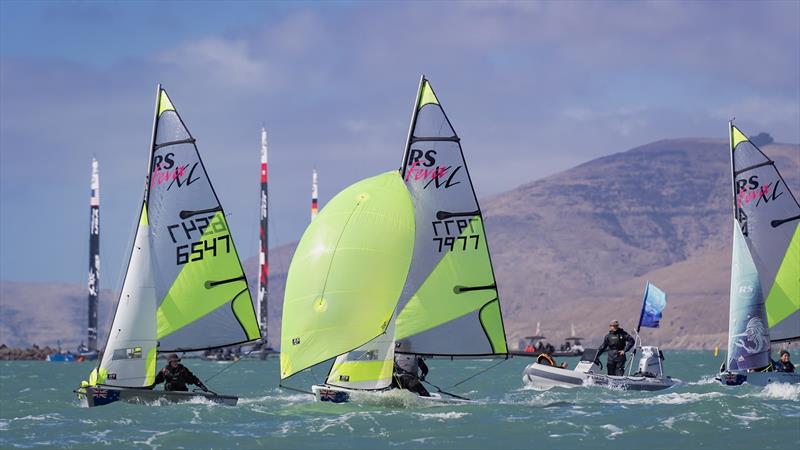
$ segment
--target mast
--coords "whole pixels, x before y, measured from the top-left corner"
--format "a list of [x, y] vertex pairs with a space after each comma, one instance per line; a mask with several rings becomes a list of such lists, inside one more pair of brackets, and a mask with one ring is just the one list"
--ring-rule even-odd
[[318, 213], [318, 177], [316, 169], [313, 169], [312, 174], [312, 182], [311, 205], [311, 220], [313, 221], [316, 217]]
[[99, 289], [99, 267], [100, 263], [99, 246], [99, 170], [98, 161], [93, 156], [92, 161], [91, 192], [90, 203], [90, 229], [89, 252], [88, 297], [88, 308], [87, 345], [89, 351], [97, 351], [97, 316]]
[[739, 225], [738, 217], [739, 218], [738, 210], [737, 195], [735, 168], [734, 157], [733, 134], [733, 125], [732, 123], [734, 119], [732, 119], [728, 122], [729, 128], [728, 132], [729, 136], [730, 159], [731, 173], [732, 190], [733, 198], [733, 208], [734, 218], [738, 227]]
[[268, 341], [267, 331], [268, 321], [268, 277], [269, 273], [268, 262], [268, 169], [268, 165], [267, 134], [266, 129], [262, 126], [261, 135], [261, 174], [260, 178], [261, 188], [260, 229], [259, 262], [258, 302], [258, 307], [256, 311], [258, 315], [258, 321], [264, 344]]
[[422, 93], [423, 86], [426, 80], [425, 75], [421, 74], [417, 94], [412, 112], [412, 116], [409, 127], [407, 138], [400, 170], [402, 178], [405, 180], [408, 156], [412, 142], [412, 134], [415, 127], [416, 123], [420, 100]]

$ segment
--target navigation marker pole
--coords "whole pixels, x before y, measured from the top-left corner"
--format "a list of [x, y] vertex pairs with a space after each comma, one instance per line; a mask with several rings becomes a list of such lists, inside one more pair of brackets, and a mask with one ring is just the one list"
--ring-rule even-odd
[[91, 192], [90, 205], [90, 230], [89, 253], [88, 296], [88, 311], [87, 342], [88, 350], [92, 352], [97, 350], [97, 333], [98, 325], [97, 321], [98, 313], [99, 281], [99, 267], [100, 263], [99, 244], [99, 168], [98, 161], [93, 156], [92, 161]]

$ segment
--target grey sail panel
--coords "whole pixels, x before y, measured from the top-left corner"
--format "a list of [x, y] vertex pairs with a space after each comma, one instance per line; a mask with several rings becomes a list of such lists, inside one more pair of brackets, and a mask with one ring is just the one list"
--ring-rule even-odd
[[147, 202], [157, 305], [156, 315], [159, 351], [196, 350], [235, 344], [261, 338], [246, 281], [222, 207], [215, 193], [194, 141], [166, 93], [162, 89], [156, 124]]
[[[396, 310], [398, 315], [396, 337], [407, 353], [454, 355], [476, 355], [506, 353], [505, 333], [500, 312], [495, 278], [492, 269], [481, 212], [466, 165], [459, 139], [428, 81], [423, 79], [421, 83], [401, 172], [414, 204], [416, 233], [412, 263]], [[440, 339], [443, 332], [448, 334], [453, 345], [445, 345]], [[471, 321], [465, 317], [479, 317]]]

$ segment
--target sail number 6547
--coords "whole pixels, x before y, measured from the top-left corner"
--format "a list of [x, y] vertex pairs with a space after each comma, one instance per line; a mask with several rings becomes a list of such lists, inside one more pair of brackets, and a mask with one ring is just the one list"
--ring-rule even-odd
[[230, 239], [229, 235], [222, 235], [216, 237], [191, 243], [192, 244], [181, 245], [176, 247], [176, 261], [177, 265], [182, 265], [188, 262], [200, 261], [210, 253], [215, 257], [218, 251], [221, 252], [230, 253]]

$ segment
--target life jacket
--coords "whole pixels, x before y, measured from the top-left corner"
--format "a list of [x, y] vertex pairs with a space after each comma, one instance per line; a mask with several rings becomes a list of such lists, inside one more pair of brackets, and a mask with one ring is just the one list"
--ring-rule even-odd
[[620, 328], [616, 333], [609, 333], [608, 335], [609, 349], [614, 350], [624, 350], [626, 346], [626, 341], [625, 337], [627, 333]]
[[524, 351], [528, 353], [532, 353], [536, 350], [535, 349], [531, 344], [529, 344], [525, 347]]
[[187, 383], [189, 380], [187, 370], [184, 366], [180, 365], [173, 369], [170, 365], [162, 369], [162, 373], [165, 379], [165, 390], [170, 391], [188, 391]]
[[556, 363], [554, 359], [548, 354], [540, 354], [537, 359], [537, 363], [545, 365], [556, 366]]

